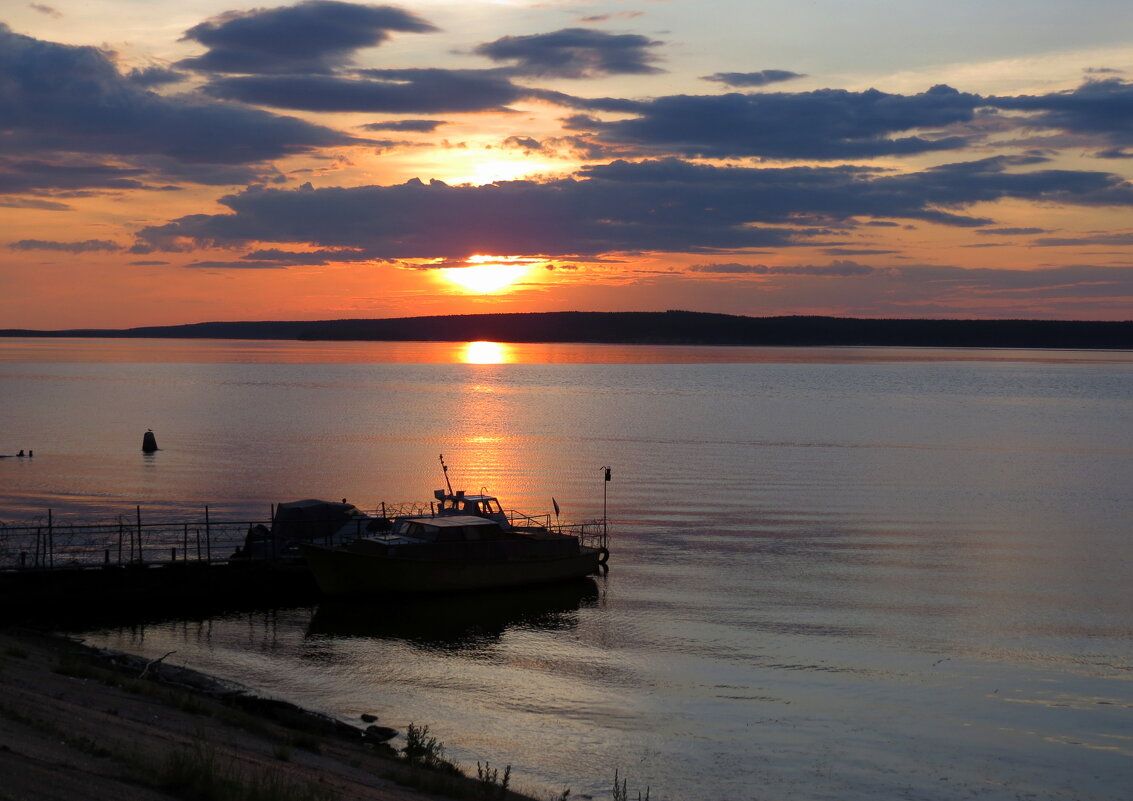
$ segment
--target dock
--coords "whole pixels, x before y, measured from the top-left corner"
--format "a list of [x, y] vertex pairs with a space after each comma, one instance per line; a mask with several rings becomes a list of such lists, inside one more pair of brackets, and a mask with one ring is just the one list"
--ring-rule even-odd
[[41, 524], [13, 526], [0, 524], [0, 622], [42, 621], [56, 626], [95, 617], [137, 618], [163, 614], [212, 613], [226, 609], [302, 604], [315, 601], [319, 594], [303, 559], [295, 557], [257, 558], [241, 555], [247, 534], [258, 526], [270, 526], [270, 521], [212, 521], [207, 509], [202, 518], [196, 520], [145, 522], [138, 507], [129, 520], [122, 516], [115, 523], [85, 524], [62, 522], [49, 513]]

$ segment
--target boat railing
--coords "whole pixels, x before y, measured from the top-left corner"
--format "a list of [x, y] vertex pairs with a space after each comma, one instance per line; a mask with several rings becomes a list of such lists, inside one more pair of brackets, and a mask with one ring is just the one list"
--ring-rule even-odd
[[436, 512], [435, 505], [431, 503], [410, 502], [388, 503], [384, 502], [372, 510], [365, 513], [375, 518], [392, 520], [397, 518], [434, 516]]
[[532, 515], [515, 510], [503, 510], [510, 526], [518, 528], [540, 528], [551, 529], [550, 514]]
[[581, 546], [609, 549], [608, 541], [609, 537], [608, 520], [594, 520], [579, 523], [558, 524], [550, 528], [559, 533], [578, 537]]

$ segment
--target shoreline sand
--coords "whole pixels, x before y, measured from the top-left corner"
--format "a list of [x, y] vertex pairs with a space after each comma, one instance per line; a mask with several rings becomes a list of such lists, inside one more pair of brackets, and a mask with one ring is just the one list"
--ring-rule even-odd
[[0, 801], [26, 800], [151, 801], [174, 798], [241, 799], [260, 801], [418, 801], [449, 798], [487, 798], [526, 801], [531, 798], [490, 783], [410, 765], [378, 737], [366, 738], [361, 730], [294, 706], [261, 698], [202, 674], [125, 654], [103, 652], [65, 637], [28, 629], [0, 629], [0, 775], [4, 776]]

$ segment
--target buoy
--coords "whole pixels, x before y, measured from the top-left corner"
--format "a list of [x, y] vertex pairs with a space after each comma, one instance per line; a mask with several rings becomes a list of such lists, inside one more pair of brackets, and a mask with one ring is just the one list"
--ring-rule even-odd
[[158, 450], [155, 436], [152, 430], [146, 430], [148, 431], [144, 434], [142, 448], [143, 452], [153, 452]]

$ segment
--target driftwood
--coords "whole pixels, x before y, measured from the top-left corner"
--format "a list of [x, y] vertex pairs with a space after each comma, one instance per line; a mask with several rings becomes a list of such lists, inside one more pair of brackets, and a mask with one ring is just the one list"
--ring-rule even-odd
[[138, 678], [145, 678], [149, 672], [151, 668], [161, 663], [164, 659], [173, 654], [177, 651], [170, 651], [163, 655], [162, 657], [148, 661]]

